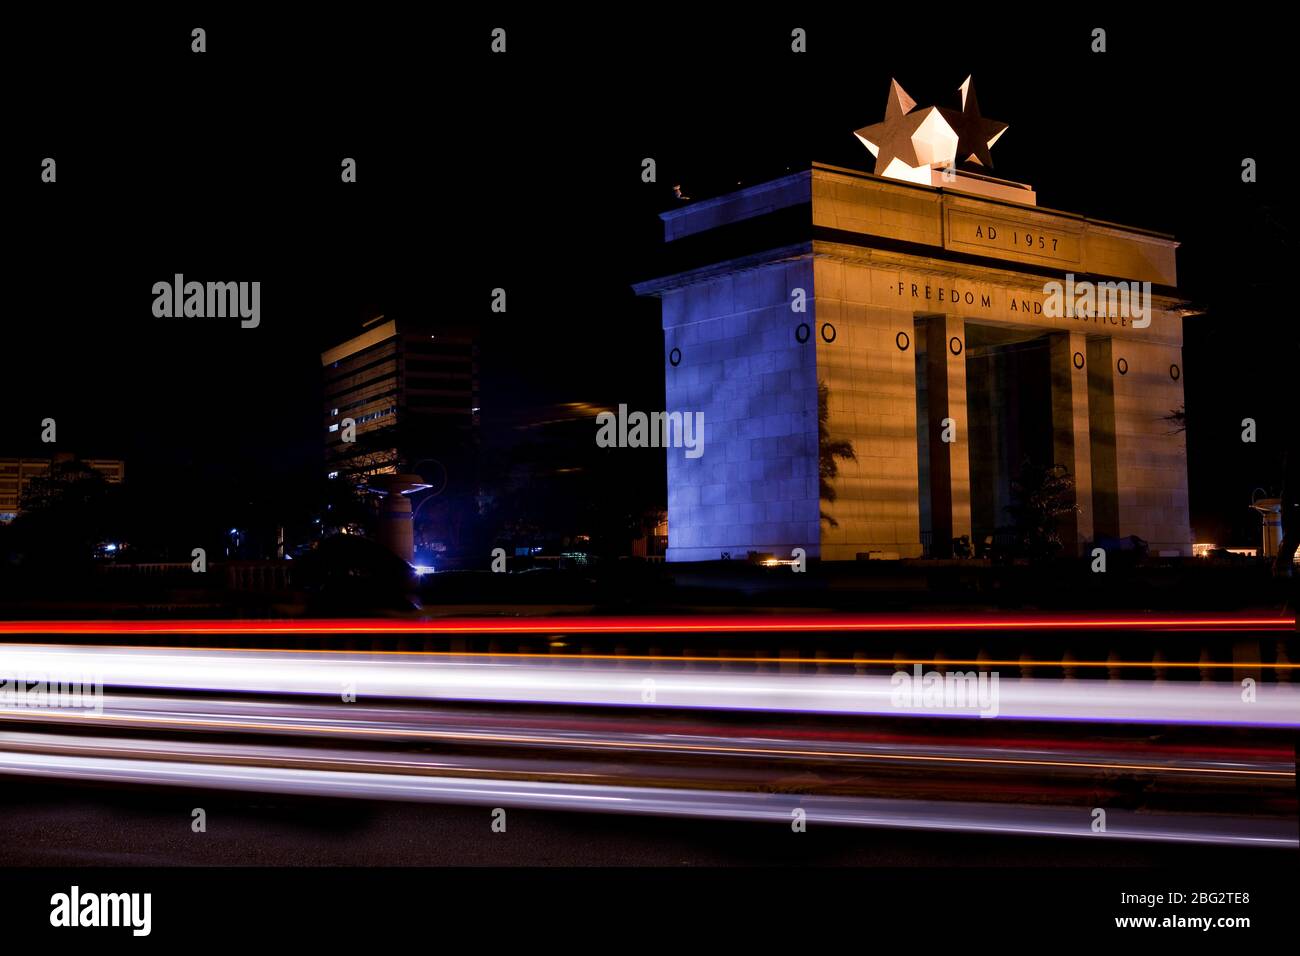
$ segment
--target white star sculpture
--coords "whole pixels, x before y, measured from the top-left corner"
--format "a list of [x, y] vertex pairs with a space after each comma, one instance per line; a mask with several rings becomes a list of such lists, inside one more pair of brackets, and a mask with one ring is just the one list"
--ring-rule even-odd
[[928, 185], [932, 183], [931, 169], [955, 165], [959, 137], [938, 107], [927, 107], [913, 112], [917, 103], [892, 79], [884, 121], [855, 131], [855, 135], [876, 157], [874, 174]]

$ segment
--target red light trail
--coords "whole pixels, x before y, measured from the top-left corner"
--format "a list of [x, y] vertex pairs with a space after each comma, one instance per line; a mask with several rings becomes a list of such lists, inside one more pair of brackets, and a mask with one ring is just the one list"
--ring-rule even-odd
[[1055, 615], [966, 617], [883, 615], [777, 615], [751, 616], [697, 615], [667, 616], [506, 618], [452, 618], [418, 621], [366, 619], [278, 620], [12, 621], [0, 622], [0, 635], [300, 635], [561, 634], [799, 633], [926, 632], [979, 631], [1076, 631], [1099, 630], [1144, 631], [1296, 631], [1296, 617], [1178, 615], [1122, 616]]

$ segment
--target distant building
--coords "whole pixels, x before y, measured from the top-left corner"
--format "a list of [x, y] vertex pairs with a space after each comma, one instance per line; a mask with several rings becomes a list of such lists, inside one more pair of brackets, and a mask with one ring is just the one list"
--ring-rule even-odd
[[661, 559], [665, 556], [668, 542], [668, 514], [666, 509], [655, 509], [644, 513], [641, 528], [642, 534], [631, 542], [631, 554], [635, 557]]
[[[71, 461], [76, 457], [70, 453], [60, 453], [50, 458], [0, 458], [0, 523], [10, 523], [20, 512], [20, 503], [31, 481], [46, 475], [53, 463]], [[85, 459], [84, 463], [104, 476], [110, 484], [120, 484], [124, 478], [124, 461], [108, 459]]]
[[[477, 483], [475, 454], [480, 419], [477, 345], [469, 330], [432, 322], [380, 317], [364, 322], [362, 332], [321, 354], [324, 380], [323, 431], [326, 475], [364, 492], [376, 509], [378, 539], [405, 561], [423, 567], [461, 547], [463, 525], [472, 512]], [[416, 518], [421, 519], [422, 533], [416, 534]]]
[[[422, 460], [440, 459], [448, 447], [466, 448], [476, 442], [479, 422], [478, 348], [470, 332], [432, 323], [389, 319], [379, 316], [364, 323], [363, 332], [322, 353], [324, 396], [323, 426], [327, 475], [363, 481], [366, 477], [417, 470]], [[350, 422], [355, 429], [355, 442], [344, 441]]]

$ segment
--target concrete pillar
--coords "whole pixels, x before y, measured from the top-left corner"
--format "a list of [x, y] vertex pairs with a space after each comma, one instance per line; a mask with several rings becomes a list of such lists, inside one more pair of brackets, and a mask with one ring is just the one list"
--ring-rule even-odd
[[1087, 338], [1086, 363], [1088, 387], [1088, 410], [1093, 507], [1092, 516], [1094, 535], [1117, 538], [1119, 534], [1118, 468], [1114, 389], [1115, 357], [1110, 336]]
[[1050, 385], [1053, 438], [1053, 463], [1065, 467], [1075, 481], [1075, 503], [1079, 508], [1078, 514], [1062, 519], [1060, 528], [1065, 555], [1082, 554], [1083, 545], [1093, 537], [1092, 472], [1086, 335], [1074, 332], [1063, 332], [1050, 335]]
[[400, 558], [409, 564], [414, 558], [413, 538], [412, 507], [407, 495], [430, 487], [419, 475], [409, 474], [381, 475], [370, 480], [369, 487], [382, 497], [380, 513], [379, 532], [379, 541]]
[[[932, 555], [936, 557], [952, 557], [952, 539], [972, 534], [969, 455], [969, 418], [967, 412], [966, 384], [965, 324], [961, 316], [939, 315], [925, 318], [926, 352], [926, 372], [929, 413], [927, 423], [918, 422], [918, 429], [925, 427], [928, 435], [931, 526], [933, 530]], [[944, 441], [945, 419], [951, 419], [954, 441]]]

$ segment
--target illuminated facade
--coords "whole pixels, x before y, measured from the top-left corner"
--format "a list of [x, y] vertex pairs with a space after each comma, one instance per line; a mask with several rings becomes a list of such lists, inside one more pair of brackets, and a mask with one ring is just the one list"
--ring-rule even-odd
[[[1063, 467], [1073, 479], [1077, 513], [1058, 522], [1067, 554], [1132, 535], [1146, 541], [1152, 553], [1191, 555], [1185, 440], [1165, 418], [1183, 403], [1182, 326], [1185, 304], [1176, 294], [1175, 240], [1165, 235], [1038, 207], [1031, 188], [954, 166], [967, 138], [996, 139], [1006, 127], [973, 117], [968, 130], [954, 118], [949, 137], [929, 114], [915, 127], [941, 144], [903, 157], [901, 175], [878, 175], [823, 165], [662, 214], [667, 244], [680, 244], [679, 270], [635, 287], [661, 299], [667, 409], [705, 412], [705, 455], [693, 461], [675, 449], [668, 452], [669, 560], [713, 560], [754, 551], [785, 556], [795, 547], [825, 559], [948, 556], [1007, 536], [1017, 477], [1026, 463]], [[855, 457], [838, 457], [833, 501], [821, 496], [818, 386], [825, 386], [825, 437], [850, 444]], [[901, 136], [868, 127], [878, 161], [898, 171]], [[1074, 290], [1093, 289], [1105, 305], [1093, 310]], [[907, 120], [910, 102], [901, 89], [893, 122]], [[1120, 301], [1115, 289], [1134, 289], [1134, 302]]]

